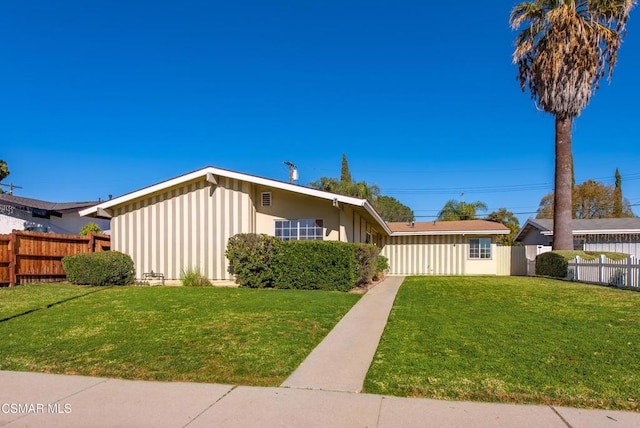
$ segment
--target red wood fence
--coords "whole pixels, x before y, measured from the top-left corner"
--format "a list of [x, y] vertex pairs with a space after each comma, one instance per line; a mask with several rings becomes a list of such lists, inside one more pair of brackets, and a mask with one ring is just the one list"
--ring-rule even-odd
[[5, 285], [13, 286], [17, 284], [32, 282], [44, 282], [61, 281], [67, 278], [61, 262], [63, 257], [73, 254], [90, 252], [105, 251], [110, 249], [110, 236], [99, 234], [90, 234], [86, 236], [56, 234], [21, 231], [15, 231], [10, 234], [0, 236], [0, 286]]

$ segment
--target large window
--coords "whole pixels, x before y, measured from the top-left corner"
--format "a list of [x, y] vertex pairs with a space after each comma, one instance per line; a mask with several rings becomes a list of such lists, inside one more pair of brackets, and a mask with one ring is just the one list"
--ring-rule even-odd
[[319, 219], [300, 219], [298, 220], [275, 220], [275, 236], [284, 240], [323, 240], [323, 220]]
[[473, 238], [469, 240], [469, 259], [491, 259], [491, 238]]

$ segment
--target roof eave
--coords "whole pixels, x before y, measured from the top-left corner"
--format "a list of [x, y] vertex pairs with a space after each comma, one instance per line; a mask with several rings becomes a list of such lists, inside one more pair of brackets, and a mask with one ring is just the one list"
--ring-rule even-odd
[[392, 232], [390, 236], [416, 236], [439, 235], [437, 236], [446, 235], [506, 235], [511, 232], [508, 230], [467, 230], [463, 231], [427, 231], [405, 232]]

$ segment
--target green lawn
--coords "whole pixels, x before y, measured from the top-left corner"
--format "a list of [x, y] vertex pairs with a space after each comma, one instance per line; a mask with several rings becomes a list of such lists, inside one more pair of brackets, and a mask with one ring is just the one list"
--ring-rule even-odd
[[[278, 385], [292, 372], [361, 296], [355, 294], [315, 291], [169, 287], [139, 287], [87, 288], [53, 285], [25, 285], [14, 289], [0, 288], [0, 307], [3, 314], [22, 313], [31, 308], [44, 308], [0, 323], [0, 370], [32, 371], [167, 381], [190, 381], [273, 386]], [[50, 303], [96, 290], [91, 294], [48, 307]]]
[[375, 357], [365, 382], [366, 392], [383, 394], [448, 399], [548, 404], [572, 406], [640, 410], [640, 293], [559, 281], [531, 278], [487, 277], [412, 277], [406, 279], [399, 292]]

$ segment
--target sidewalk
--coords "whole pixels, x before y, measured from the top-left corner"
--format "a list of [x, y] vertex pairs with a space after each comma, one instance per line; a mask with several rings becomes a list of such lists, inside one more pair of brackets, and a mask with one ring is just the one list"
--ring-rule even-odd
[[336, 326], [280, 388], [267, 388], [212, 384], [151, 382], [20, 372], [0, 371], [0, 427], [270, 427], [367, 427], [371, 428], [418, 427], [560, 427], [566, 428], [640, 427], [640, 413], [602, 410], [588, 410], [559, 407], [447, 401], [424, 399], [391, 397], [359, 393], [403, 277], [389, 277], [366, 294]]

